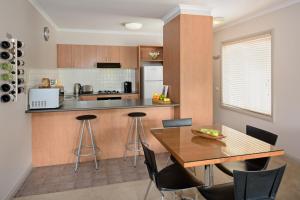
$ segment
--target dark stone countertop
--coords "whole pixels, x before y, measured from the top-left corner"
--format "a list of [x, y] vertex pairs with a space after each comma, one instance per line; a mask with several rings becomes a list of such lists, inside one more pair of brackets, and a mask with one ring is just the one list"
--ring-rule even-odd
[[65, 100], [60, 108], [50, 109], [28, 109], [27, 108], [26, 113], [36, 113], [57, 112], [78, 111], [93, 110], [97, 110], [118, 109], [138, 108], [157, 107], [172, 107], [179, 106], [179, 104], [177, 103], [165, 104], [161, 104], [153, 103], [151, 99], [133, 100], [127, 99], [129, 100], [116, 100], [94, 101], [85, 101], [69, 100]]

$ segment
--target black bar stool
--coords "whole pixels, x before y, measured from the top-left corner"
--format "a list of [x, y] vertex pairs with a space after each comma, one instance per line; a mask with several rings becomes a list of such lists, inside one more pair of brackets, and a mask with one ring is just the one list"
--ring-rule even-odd
[[132, 118], [132, 121], [129, 130], [127, 138], [127, 142], [125, 146], [124, 157], [125, 160], [127, 156], [127, 152], [130, 151], [134, 152], [134, 159], [133, 163], [134, 167], [136, 167], [137, 157], [140, 152], [142, 152], [141, 142], [148, 146], [148, 145], [146, 142], [146, 140], [143, 126], [142, 122], [142, 118], [146, 116], [146, 113], [140, 112], [133, 112], [128, 114], [128, 116]]
[[[81, 156], [93, 156], [94, 158], [95, 164], [95, 168], [98, 169], [98, 167], [97, 154], [100, 150], [95, 143], [93, 132], [92, 132], [90, 120], [96, 119], [98, 117], [94, 115], [82, 115], [77, 117], [76, 118], [76, 119], [82, 122], [81, 125], [81, 130], [78, 148], [75, 149], [74, 153], [76, 156], [77, 157], [75, 167], [75, 172], [77, 172], [79, 165]], [[87, 127], [88, 133], [89, 134], [85, 136], [85, 132], [85, 127]], [[90, 145], [87, 143], [88, 137], [89, 135], [90, 139]], [[83, 145], [83, 139], [84, 135], [86, 140], [86, 141]], [[92, 151], [90, 150], [91, 148], [92, 150]]]

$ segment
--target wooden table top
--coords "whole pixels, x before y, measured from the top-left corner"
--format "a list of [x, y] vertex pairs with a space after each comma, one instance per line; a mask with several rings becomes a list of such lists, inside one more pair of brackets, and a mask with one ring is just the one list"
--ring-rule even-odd
[[212, 128], [220, 130], [222, 134], [226, 136], [225, 138], [217, 140], [209, 139], [194, 135], [191, 130], [196, 129], [203, 128], [203, 126], [194, 126], [192, 127], [169, 128], [161, 129], [151, 129], [151, 131], [154, 136], [176, 159], [183, 167], [193, 167], [226, 162], [230, 162], [250, 159], [266, 157], [279, 156], [284, 154], [284, 150], [276, 147], [238, 131], [225, 126], [214, 126], [209, 127], [205, 126], [205, 128]]

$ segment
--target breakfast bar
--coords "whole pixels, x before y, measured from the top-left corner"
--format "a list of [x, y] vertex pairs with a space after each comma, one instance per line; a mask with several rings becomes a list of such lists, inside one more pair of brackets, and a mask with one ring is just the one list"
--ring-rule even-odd
[[[127, 113], [134, 112], [142, 112], [147, 113], [143, 120], [143, 123], [147, 141], [151, 147], [157, 152], [163, 152], [167, 150], [151, 135], [150, 128], [158, 127], [162, 127], [161, 121], [164, 119], [174, 119], [174, 108], [180, 105], [176, 103], [166, 104], [156, 104], [149, 100], [125, 100], [103, 101], [83, 101], [71, 100], [65, 101], [61, 107], [56, 109], [49, 109], [29, 110], [25, 111], [32, 114], [32, 163], [34, 167], [43, 166], [48, 166], [75, 162], [75, 156], [73, 153], [78, 144], [79, 137], [80, 123], [76, 119], [77, 116], [84, 115], [97, 115], [96, 119], [91, 121], [92, 128], [95, 136], [95, 140], [101, 151], [98, 156], [99, 160], [103, 159], [118, 158], [123, 156], [127, 135], [129, 130], [130, 120]], [[93, 158], [87, 157], [81, 161], [87, 161]]]

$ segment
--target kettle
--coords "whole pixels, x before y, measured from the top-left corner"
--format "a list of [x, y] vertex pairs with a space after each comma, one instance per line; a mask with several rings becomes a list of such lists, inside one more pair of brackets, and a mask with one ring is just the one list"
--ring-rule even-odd
[[81, 91], [81, 84], [79, 83], [75, 83], [74, 86], [74, 94], [75, 96], [79, 96], [79, 95]]

